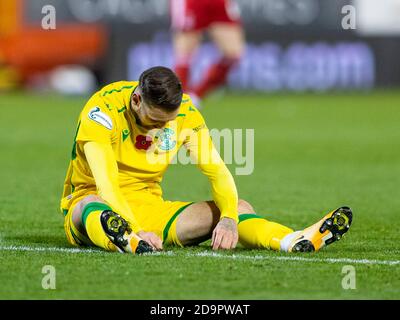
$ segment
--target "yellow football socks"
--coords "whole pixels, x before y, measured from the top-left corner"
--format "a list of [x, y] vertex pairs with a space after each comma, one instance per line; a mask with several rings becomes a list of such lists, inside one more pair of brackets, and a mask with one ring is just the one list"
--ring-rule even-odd
[[241, 214], [239, 217], [238, 229], [239, 237], [239, 241], [244, 247], [249, 248], [265, 248], [280, 251], [280, 241], [287, 235], [294, 232], [293, 230], [287, 227], [277, 223], [269, 221], [261, 217], [254, 214]]
[[111, 210], [110, 207], [103, 203], [93, 202], [86, 205], [82, 213], [82, 222], [85, 228], [89, 238], [96, 246], [106, 249], [108, 251], [117, 251], [116, 247], [107, 236], [102, 227], [100, 218], [101, 214], [104, 210]]

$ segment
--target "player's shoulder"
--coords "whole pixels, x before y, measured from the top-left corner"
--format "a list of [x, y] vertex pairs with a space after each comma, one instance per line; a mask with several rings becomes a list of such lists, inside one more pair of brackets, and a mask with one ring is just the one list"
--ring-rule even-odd
[[184, 121], [183, 124], [183, 128], [189, 128], [199, 130], [202, 128], [206, 127], [204, 119], [202, 115], [191, 99], [190, 95], [184, 93], [178, 116]]
[[108, 113], [112, 115], [119, 113], [123, 111], [128, 107], [132, 91], [137, 87], [139, 81], [118, 81], [106, 85], [93, 94], [84, 107], [84, 111], [87, 109], [91, 109], [94, 107], [99, 107], [103, 112]]
[[185, 115], [185, 116], [198, 113], [199, 115], [200, 113], [198, 109], [195, 105], [192, 99], [189, 94], [184, 93], [183, 95], [181, 104], [180, 109], [180, 113]]
[[117, 93], [130, 92], [135, 88], [137, 87], [138, 83], [138, 81], [128, 81], [122, 80], [124, 81], [119, 81], [111, 83], [101, 88], [98, 92], [100, 97], [106, 97], [113, 94]]

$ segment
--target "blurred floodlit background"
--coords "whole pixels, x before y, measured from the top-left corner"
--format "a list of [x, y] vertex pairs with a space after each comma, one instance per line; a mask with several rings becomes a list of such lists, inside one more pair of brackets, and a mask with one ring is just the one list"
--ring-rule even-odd
[[[400, 299], [400, 234], [399, 230], [400, 212], [400, 0], [238, 0], [246, 35], [246, 50], [240, 62], [230, 71], [227, 86], [201, 101], [201, 110], [216, 146], [234, 177], [239, 197], [251, 203], [258, 216], [301, 230], [315, 222], [330, 210], [348, 204], [354, 211], [354, 222], [346, 238], [320, 252], [303, 258], [262, 250], [247, 250], [240, 248], [233, 252], [213, 253], [208, 242], [186, 249], [165, 247], [167, 253], [154, 256], [133, 257], [95, 252], [88, 248], [70, 248], [63, 227], [64, 216], [59, 209], [66, 173], [77, 144], [78, 118], [89, 96], [101, 86], [117, 80], [137, 80], [142, 70], [155, 65], [174, 66], [170, 25], [169, 0], [0, 0], [0, 210], [0, 299], [38, 299], [153, 300], [236, 300], [351, 299]], [[207, 177], [190, 165], [185, 152], [180, 152], [164, 175], [162, 186], [164, 199], [195, 202], [212, 199], [212, 192]], [[207, 67], [220, 59], [218, 51], [207, 36], [192, 63], [191, 81], [195, 84], [207, 81]], [[356, 291], [344, 286], [352, 273], [343, 273], [344, 267], [354, 267], [358, 270]], [[43, 272], [44, 267], [55, 267], [57, 277], [56, 290], [44, 290], [51, 274]], [[129, 128], [131, 143], [122, 146], [128, 150], [138, 136], [137, 128], [128, 123], [128, 127], [118, 127], [116, 131]], [[133, 87], [123, 85], [115, 88], [117, 92]], [[117, 104], [109, 107], [121, 111], [126, 109]], [[118, 147], [112, 144], [119, 160]], [[120, 138], [125, 141], [125, 129]], [[118, 168], [126, 166], [119, 161]]]
[[[240, 63], [230, 74], [227, 87], [231, 89], [272, 92], [283, 90], [288, 91], [366, 90], [378, 87], [400, 86], [400, 0], [240, 0], [236, 0], [240, 8], [246, 34], [246, 52]], [[174, 62], [171, 41], [168, 0], [0, 0], [0, 92], [20, 88], [44, 92], [55, 91], [67, 94], [87, 94], [103, 84], [123, 79], [135, 81], [143, 70], [154, 65], [163, 65], [172, 67]], [[218, 58], [218, 51], [206, 38], [194, 61], [191, 81], [195, 83], [200, 80], [207, 66]], [[342, 9], [349, 5], [355, 7], [355, 29], [344, 29], [342, 23], [347, 11]], [[56, 9], [56, 29], [43, 29], [43, 22], [49, 5]]]

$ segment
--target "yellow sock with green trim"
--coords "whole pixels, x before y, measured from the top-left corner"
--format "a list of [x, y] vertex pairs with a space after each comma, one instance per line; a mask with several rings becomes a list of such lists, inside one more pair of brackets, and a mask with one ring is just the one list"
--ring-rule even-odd
[[269, 221], [257, 215], [253, 214], [240, 214], [239, 217], [238, 229], [239, 237], [239, 241], [244, 247], [249, 248], [265, 248], [280, 251], [280, 241], [287, 235], [293, 232], [293, 230], [287, 227], [277, 223]]
[[101, 224], [100, 218], [101, 214], [104, 210], [112, 210], [109, 206], [103, 203], [97, 202], [93, 202], [86, 205], [83, 210], [82, 215], [82, 223], [84, 226], [88, 235], [89, 239], [97, 246], [107, 250], [108, 251], [117, 251], [116, 247], [107, 236]]

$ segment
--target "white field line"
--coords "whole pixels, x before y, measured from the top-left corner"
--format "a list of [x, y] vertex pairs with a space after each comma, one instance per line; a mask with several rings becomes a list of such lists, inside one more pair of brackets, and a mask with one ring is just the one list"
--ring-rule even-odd
[[[201, 252], [199, 253], [188, 253], [184, 256], [191, 257], [202, 257], [223, 259], [244, 260], [285, 261], [311, 262], [334, 263], [364, 264], [365, 265], [390, 265], [388, 266], [400, 265], [400, 260], [353, 259], [347, 258], [318, 258], [312, 257], [290, 256], [264, 256], [258, 255], [254, 256], [238, 254], [224, 254], [213, 252]], [[107, 252], [99, 250], [74, 248], [44, 247], [14, 246], [0, 246], [0, 251], [20, 251], [43, 252], [79, 253], [95, 253], [106, 254]], [[176, 254], [171, 251], [156, 252], [148, 255], [167, 256], [175, 256]]]
[[400, 260], [379, 260], [361, 259], [339, 258], [311, 258], [296, 256], [262, 256], [258, 255], [254, 256], [232, 254], [234, 255], [225, 255], [217, 253], [209, 252], [201, 252], [203, 253], [192, 254], [189, 256], [199, 256], [221, 258], [237, 259], [260, 260], [266, 260], [289, 261], [312, 262], [340, 263], [368, 264], [375, 265], [400, 265]]
[[0, 246], [0, 251], [23, 251], [44, 252], [51, 252], [72, 253], [104, 253], [104, 251], [90, 249], [70, 248], [47, 247], [37, 247], [21, 246], [17, 246], [11, 245], [9, 246]]

